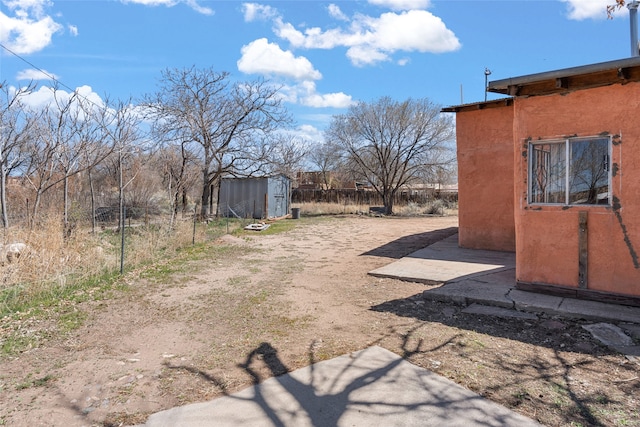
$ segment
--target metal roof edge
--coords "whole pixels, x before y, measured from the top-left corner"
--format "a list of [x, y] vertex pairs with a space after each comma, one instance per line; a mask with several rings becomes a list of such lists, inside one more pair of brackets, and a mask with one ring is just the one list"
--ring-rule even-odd
[[456, 113], [460, 111], [464, 111], [479, 110], [487, 108], [506, 106], [510, 105], [513, 101], [514, 97], [507, 97], [498, 99], [472, 103], [456, 105], [442, 108], [440, 112], [452, 112]]
[[623, 59], [604, 62], [568, 68], [545, 72], [538, 73], [498, 80], [489, 82], [487, 88], [488, 92], [505, 93], [509, 87], [534, 83], [541, 81], [595, 73], [617, 69], [631, 67], [640, 67], [640, 57], [631, 57]]

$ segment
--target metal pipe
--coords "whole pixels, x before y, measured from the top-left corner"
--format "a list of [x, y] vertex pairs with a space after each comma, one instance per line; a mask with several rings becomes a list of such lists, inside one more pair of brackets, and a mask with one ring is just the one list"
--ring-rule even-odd
[[637, 15], [638, 7], [640, 3], [639, 1], [632, 1], [627, 4], [627, 8], [629, 9], [630, 29], [631, 57], [635, 57], [640, 56], [639, 46], [638, 41], [638, 24]]

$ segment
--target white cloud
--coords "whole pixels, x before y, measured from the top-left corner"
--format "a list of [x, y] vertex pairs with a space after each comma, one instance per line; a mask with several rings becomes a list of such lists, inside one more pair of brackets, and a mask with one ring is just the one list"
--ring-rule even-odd
[[54, 74], [49, 72], [45, 70], [30, 69], [26, 69], [17, 73], [16, 79], [20, 81], [21, 80], [35, 81], [40, 80], [47, 80], [58, 79], [59, 77]]
[[131, 3], [144, 5], [147, 6], [160, 6], [173, 7], [180, 2], [177, 0], [120, 0], [125, 4]]
[[197, 12], [206, 15], [210, 15], [214, 14], [213, 9], [206, 7], [200, 5], [197, 0], [120, 0], [122, 3], [127, 4], [131, 3], [154, 7], [157, 6], [161, 6], [172, 7], [178, 4], [183, 3], [195, 10]]
[[454, 51], [460, 48], [460, 42], [452, 31], [448, 29], [442, 20], [427, 11], [421, 10], [413, 10], [400, 13], [384, 13], [377, 18], [364, 15], [356, 16], [348, 29], [332, 29], [325, 31], [317, 27], [309, 28], [303, 32], [277, 18], [275, 22], [275, 30], [276, 35], [288, 41], [295, 47], [326, 49], [330, 49], [340, 46], [348, 47], [347, 55], [354, 65], [362, 66], [388, 60], [390, 55], [398, 51], [410, 52], [414, 51], [436, 53]]
[[313, 81], [305, 81], [294, 85], [283, 85], [279, 92], [282, 97], [283, 101], [293, 104], [297, 104], [315, 108], [347, 108], [355, 103], [350, 95], [345, 94], [342, 92], [323, 94], [317, 92], [316, 86]]
[[[605, 19], [607, 15], [606, 9], [608, 5], [615, 4], [615, 0], [560, 0], [567, 4], [568, 14], [568, 18], [574, 20], [597, 19]], [[626, 6], [621, 9], [626, 10]]]
[[354, 103], [353, 102], [352, 97], [342, 92], [323, 94], [314, 93], [302, 98], [301, 101], [302, 105], [317, 108], [324, 108], [328, 107], [335, 108], [347, 108]]
[[[71, 98], [73, 92], [68, 91], [47, 86], [41, 86], [35, 91], [28, 94], [21, 98], [21, 102], [26, 106], [35, 110], [41, 110], [50, 107], [56, 109], [57, 105], [67, 103]], [[78, 95], [80, 99], [90, 101], [93, 106], [98, 107], [104, 106], [104, 102], [100, 96], [89, 86], [84, 85], [76, 88], [75, 91]], [[70, 105], [72, 109], [82, 108], [79, 102], [75, 101]], [[85, 112], [79, 111], [82, 117], [85, 117]]]
[[344, 21], [348, 21], [349, 19], [341, 10], [338, 6], [334, 4], [330, 4], [328, 7], [328, 11], [330, 16], [336, 19]]
[[24, 97], [22, 100], [26, 106], [36, 109], [43, 108], [52, 103], [54, 99], [54, 92], [52, 88], [43, 86], [36, 91], [32, 92]]
[[368, 0], [369, 3], [375, 5], [389, 8], [393, 10], [409, 10], [424, 9], [428, 8], [431, 4], [430, 0]]
[[319, 143], [324, 141], [324, 133], [313, 125], [305, 124], [297, 127], [297, 128], [285, 131], [285, 133], [294, 137], [299, 138], [303, 140], [308, 141]]
[[69, 31], [72, 36], [78, 36], [78, 30], [77, 26], [73, 25], [69, 25], [68, 28]]
[[33, 15], [38, 19], [45, 16], [44, 9], [54, 4], [49, 0], [6, 0], [2, 2], [11, 10], [16, 10], [18, 14], [22, 15], [24, 13]]
[[244, 15], [245, 22], [252, 22], [258, 20], [267, 20], [278, 16], [277, 10], [270, 6], [253, 3], [243, 3], [242, 7]]
[[203, 6], [200, 5], [197, 1], [198, 0], [185, 0], [185, 4], [186, 4], [197, 12], [204, 15], [212, 15], [214, 14], [214, 10], [210, 8]]
[[92, 86], [84, 85], [76, 88], [76, 92], [84, 99], [90, 101], [94, 105], [98, 106], [103, 105], [103, 101], [99, 94], [93, 91]]
[[16, 53], [19, 54], [28, 54], [42, 50], [51, 43], [52, 36], [63, 28], [59, 23], [55, 22], [53, 18], [45, 14], [45, 9], [53, 3], [47, 0], [13, 0], [2, 2], [15, 16], [10, 16], [0, 11], [0, 42]]
[[350, 60], [353, 65], [357, 66], [361, 66], [370, 65], [379, 62], [387, 61], [389, 59], [389, 55], [372, 46], [368, 45], [358, 45], [348, 49], [347, 56]]
[[301, 55], [297, 57], [290, 51], [284, 51], [277, 44], [268, 42], [266, 38], [260, 38], [242, 47], [241, 51], [242, 56], [237, 63], [238, 68], [241, 72], [249, 74], [255, 74], [274, 75], [292, 78], [298, 80], [315, 80], [323, 78], [321, 73], [315, 69], [309, 60]]

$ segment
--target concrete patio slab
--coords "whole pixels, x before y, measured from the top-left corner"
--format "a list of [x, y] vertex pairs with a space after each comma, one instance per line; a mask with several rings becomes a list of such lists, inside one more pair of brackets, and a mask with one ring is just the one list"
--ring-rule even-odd
[[458, 247], [458, 234], [452, 236], [413, 253], [391, 264], [369, 272], [370, 275], [378, 277], [393, 277], [427, 284], [436, 285], [456, 280], [457, 281], [515, 268], [515, 254], [507, 252], [501, 252], [466, 249]]
[[509, 308], [528, 312], [597, 321], [624, 322], [640, 325], [640, 307], [625, 306], [614, 304], [555, 296], [523, 291], [516, 289], [515, 268], [515, 253], [466, 249], [458, 247], [457, 234], [368, 273], [377, 277], [385, 277], [433, 285], [422, 293], [425, 299], [464, 305], [478, 304]]
[[309, 366], [279, 377], [269, 379], [260, 384], [237, 393], [207, 402], [178, 407], [151, 415], [144, 427], [263, 426], [327, 427], [414, 426], [514, 426], [529, 427], [541, 425], [536, 422], [488, 400], [432, 372], [414, 365], [383, 348], [375, 346], [363, 350]]

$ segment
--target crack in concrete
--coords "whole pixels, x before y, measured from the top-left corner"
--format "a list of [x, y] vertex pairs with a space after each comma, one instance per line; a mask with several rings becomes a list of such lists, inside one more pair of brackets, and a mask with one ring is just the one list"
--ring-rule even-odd
[[515, 309], [516, 309], [516, 301], [510, 296], [511, 292], [514, 288], [509, 288], [505, 294], [504, 295], [505, 299], [510, 300], [512, 304], [512, 308]]

